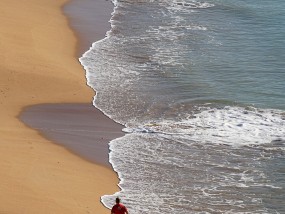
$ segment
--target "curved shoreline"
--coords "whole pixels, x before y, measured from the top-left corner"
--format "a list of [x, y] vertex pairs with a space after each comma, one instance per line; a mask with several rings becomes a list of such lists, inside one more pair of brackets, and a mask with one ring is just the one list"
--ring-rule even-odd
[[111, 0], [110, 1], [106, 0], [98, 1], [90, 0], [70, 0], [66, 3], [62, 7], [63, 14], [67, 17], [69, 26], [72, 30], [75, 35], [77, 39], [76, 50], [76, 57], [79, 58], [87, 51], [90, 49], [93, 43], [103, 39], [106, 35], [106, 32], [110, 30], [111, 26], [109, 22], [111, 17], [111, 13], [112, 13], [114, 9], [114, 5]]
[[24, 107], [44, 103], [90, 103], [90, 99], [94, 93], [86, 84], [82, 68], [75, 56], [76, 50], [76, 38], [68, 26], [67, 18], [63, 16], [61, 9], [67, 0], [45, 0], [40, 2], [33, 0], [23, 2], [3, 0], [0, 4], [1, 17], [0, 21], [1, 25], [0, 33], [2, 53], [0, 53], [2, 60], [0, 67], [1, 78], [0, 83], [0, 114], [1, 118], [0, 133], [0, 185], [1, 193], [0, 198], [1, 202], [0, 209], [1, 213], [77, 213], [109, 213], [109, 210], [101, 205], [100, 196], [114, 193], [117, 189], [118, 178], [114, 172], [109, 168], [94, 164], [82, 159], [63, 148], [46, 139], [37, 131], [29, 128], [17, 119]]
[[109, 161], [109, 147], [108, 143], [115, 138], [121, 137], [125, 134], [121, 130], [125, 127], [116, 123], [105, 115], [91, 104], [85, 103], [64, 103], [60, 104], [41, 104], [29, 106], [24, 109], [18, 118], [33, 129], [36, 130], [44, 137], [59, 145], [63, 146], [71, 152], [88, 161], [113, 169]]

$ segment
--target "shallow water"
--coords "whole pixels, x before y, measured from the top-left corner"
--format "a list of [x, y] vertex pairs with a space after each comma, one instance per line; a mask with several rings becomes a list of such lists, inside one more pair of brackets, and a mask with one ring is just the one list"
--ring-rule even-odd
[[[160, 213], [164, 212], [185, 213], [284, 213], [285, 209], [282, 200], [285, 196], [285, 164], [284, 160], [285, 120], [285, 81], [284, 60], [285, 56], [283, 36], [285, 32], [284, 15], [285, 4], [281, 1], [226, 1], [218, 0], [196, 1], [172, 1], [164, 0], [154, 1], [144, 0], [136, 1], [114, 1], [115, 8], [111, 21], [112, 29], [108, 33], [108, 37], [96, 43], [80, 60], [87, 71], [88, 84], [96, 90], [94, 105], [113, 119], [125, 125], [127, 136], [112, 141], [110, 145], [110, 161], [121, 179], [120, 186], [122, 190], [119, 194], [132, 213]], [[109, 208], [112, 204], [115, 196], [103, 196], [102, 201]]]

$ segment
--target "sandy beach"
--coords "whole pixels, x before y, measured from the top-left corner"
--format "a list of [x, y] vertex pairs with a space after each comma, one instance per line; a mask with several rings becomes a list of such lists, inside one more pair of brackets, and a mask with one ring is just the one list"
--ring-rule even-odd
[[[91, 106], [91, 101], [94, 93], [85, 83], [85, 72], [76, 57], [79, 49], [75, 34], [70, 28], [67, 19], [60, 10], [67, 0], [20, 1], [2, 0], [0, 4], [0, 44], [1, 50], [0, 77], [0, 140], [1, 144], [0, 149], [0, 213], [110, 213], [100, 202], [100, 195], [116, 193], [118, 180], [112, 169], [103, 163], [98, 164], [74, 154], [70, 148], [66, 148], [54, 140], [46, 139], [40, 129], [32, 129], [30, 125], [26, 125], [19, 119], [21, 112], [29, 106], [41, 104], [50, 104], [87, 105]], [[35, 116], [31, 115], [27, 118], [36, 118]]]

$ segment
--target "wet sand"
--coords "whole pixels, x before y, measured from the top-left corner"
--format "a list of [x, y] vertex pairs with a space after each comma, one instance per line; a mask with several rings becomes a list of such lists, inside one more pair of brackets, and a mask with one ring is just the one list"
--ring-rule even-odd
[[122, 131], [123, 126], [114, 122], [90, 104], [42, 104], [40, 105], [36, 105], [26, 108], [21, 114], [20, 119], [34, 129], [38, 130], [42, 135], [56, 143], [63, 146], [72, 152], [87, 160], [108, 167], [112, 167], [109, 163], [109, 148], [108, 143], [114, 139], [124, 135]]
[[114, 8], [114, 4], [109, 0], [70, 0], [67, 5], [66, 3], [62, 9], [64, 13], [68, 18], [70, 27], [73, 31], [78, 39], [77, 44], [77, 52], [78, 58], [91, 47], [92, 43], [101, 39], [105, 37], [106, 32], [111, 28], [109, 21]]

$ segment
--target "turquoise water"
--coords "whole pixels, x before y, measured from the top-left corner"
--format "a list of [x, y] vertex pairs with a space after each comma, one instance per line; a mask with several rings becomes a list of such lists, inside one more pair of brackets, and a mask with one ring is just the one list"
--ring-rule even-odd
[[285, 20], [284, 10], [285, 6], [284, 2], [278, 1], [249, 1], [217, 1], [218, 4], [213, 12], [208, 11], [202, 12], [203, 19], [207, 15], [209, 19], [205, 23], [215, 41], [221, 45], [208, 45], [202, 59], [199, 64], [201, 70], [205, 71], [212, 88], [215, 93], [214, 97], [220, 98], [243, 103], [248, 105], [253, 104], [259, 107], [284, 109], [284, 94], [285, 90], [284, 77], [285, 54], [284, 47], [285, 43], [283, 37], [285, 30], [284, 24]]
[[[126, 136], [110, 142], [110, 161], [121, 179], [120, 183], [121, 191], [115, 194], [122, 197], [132, 213], [161, 213], [166, 212], [181, 213], [284, 213], [285, 181], [285, 162], [284, 158], [285, 144], [285, 77], [284, 64], [285, 3], [281, 1], [230, 1], [208, 0], [204, 1], [136, 0], [114, 1], [115, 8], [110, 22], [112, 27], [104, 40], [94, 43], [92, 47], [80, 60], [86, 70], [88, 84], [98, 92], [93, 104], [111, 118], [125, 125]], [[110, 208], [115, 196], [102, 196], [102, 202]]]

